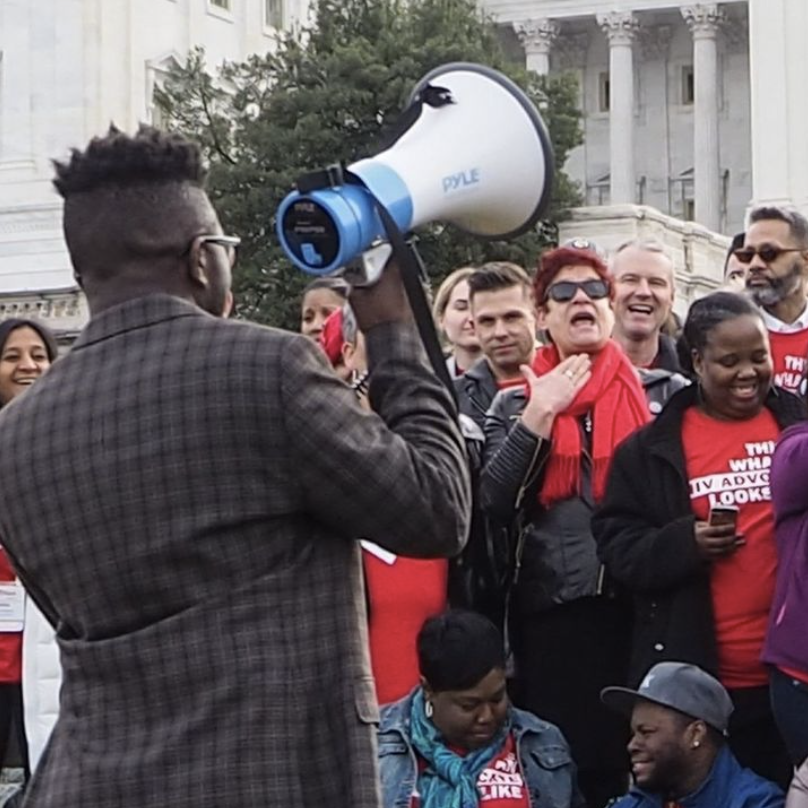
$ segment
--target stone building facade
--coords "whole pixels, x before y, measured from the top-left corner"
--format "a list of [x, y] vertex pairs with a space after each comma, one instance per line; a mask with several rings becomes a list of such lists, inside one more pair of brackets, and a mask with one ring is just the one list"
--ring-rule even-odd
[[634, 0], [624, 3], [571, 0], [486, 0], [485, 7], [501, 25], [505, 35], [522, 47], [528, 68], [540, 73], [573, 72], [579, 81], [585, 143], [570, 155], [566, 170], [581, 186], [587, 205], [642, 204], [681, 219], [694, 220], [714, 232], [732, 233], [741, 230], [746, 209], [753, 192], [751, 138], [749, 16], [748, 2], [708, 3], [673, 3], [669, 0]]
[[272, 49], [277, 30], [296, 24], [308, 7], [306, 0], [0, 0], [0, 319], [12, 315], [35, 316], [52, 325], [65, 341], [87, 320], [86, 306], [75, 286], [61, 232], [61, 203], [51, 186], [51, 158], [67, 156], [70, 147], [84, 146], [91, 136], [104, 132], [111, 122], [130, 132], [141, 122], [154, 122], [153, 89], [173, 63], [181, 61], [193, 46], [203, 46], [211, 66]]

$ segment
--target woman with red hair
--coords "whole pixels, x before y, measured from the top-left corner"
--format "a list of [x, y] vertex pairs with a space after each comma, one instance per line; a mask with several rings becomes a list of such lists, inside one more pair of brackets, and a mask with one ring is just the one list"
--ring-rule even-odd
[[517, 672], [515, 703], [559, 725], [569, 741], [579, 769], [579, 782], [588, 804], [598, 806], [626, 791], [628, 765], [625, 755], [625, 727], [601, 706], [598, 693], [611, 682], [625, 681], [630, 637], [630, 609], [603, 575], [590, 525], [593, 510], [603, 495], [612, 454], [621, 441], [649, 420], [649, 411], [638, 374], [620, 348], [610, 337], [614, 321], [610, 303], [611, 281], [605, 264], [593, 251], [562, 247], [543, 255], [534, 283], [538, 321], [550, 343], [538, 351], [531, 367], [524, 366], [525, 386], [500, 392], [487, 415], [485, 461], [481, 484], [482, 503], [492, 519], [510, 524], [518, 536], [510, 608], [510, 627]]

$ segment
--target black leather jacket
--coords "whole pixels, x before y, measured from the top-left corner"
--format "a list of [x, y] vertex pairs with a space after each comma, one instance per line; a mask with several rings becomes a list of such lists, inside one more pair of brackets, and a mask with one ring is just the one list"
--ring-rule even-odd
[[478, 425], [481, 431], [484, 427], [486, 414], [498, 391], [497, 383], [487, 359], [483, 357], [474, 364], [465, 374], [454, 381], [460, 413], [469, 417]]
[[[539, 438], [522, 424], [519, 417], [527, 402], [525, 390], [520, 387], [503, 390], [495, 398], [486, 417], [483, 469], [480, 479], [480, 504], [492, 523], [510, 527], [510, 540], [518, 544], [498, 555], [499, 562], [516, 565], [510, 572], [515, 581], [515, 604], [519, 612], [527, 613], [539, 611], [586, 596], [616, 594], [597, 556], [597, 546], [591, 530], [591, 519], [595, 504], [591, 493], [589, 465], [586, 456], [582, 457], [582, 494], [557, 503], [547, 511], [538, 504], [538, 494], [543, 478], [543, 470], [550, 453], [551, 442]], [[647, 370], [640, 373], [652, 415], [658, 414], [669, 396], [689, 383], [683, 376], [663, 370]], [[581, 426], [584, 445], [590, 440], [582, 419]], [[501, 571], [498, 578], [504, 579], [508, 576]]]

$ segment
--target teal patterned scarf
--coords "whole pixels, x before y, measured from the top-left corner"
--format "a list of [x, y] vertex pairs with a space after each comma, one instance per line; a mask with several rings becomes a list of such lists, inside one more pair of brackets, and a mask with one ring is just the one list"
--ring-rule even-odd
[[427, 767], [421, 774], [418, 781], [421, 808], [479, 808], [479, 793], [476, 786], [480, 773], [502, 749], [509, 731], [509, 721], [495, 736], [489, 745], [463, 756], [457, 755], [446, 746], [437, 728], [426, 716], [424, 710], [425, 702], [422, 688], [418, 688], [413, 697], [410, 716], [411, 724], [411, 739], [416, 750], [427, 763]]

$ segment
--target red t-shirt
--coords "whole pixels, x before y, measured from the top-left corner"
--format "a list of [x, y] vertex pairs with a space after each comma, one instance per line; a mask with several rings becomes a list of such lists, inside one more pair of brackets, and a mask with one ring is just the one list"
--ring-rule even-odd
[[[519, 761], [517, 757], [515, 740], [512, 734], [509, 734], [501, 750], [490, 762], [480, 774], [477, 781], [477, 789], [480, 794], [480, 806], [484, 805], [488, 808], [530, 808], [530, 800]], [[413, 795], [410, 808], [420, 808], [420, 803], [417, 795]], [[419, 771], [423, 771], [425, 763], [419, 756]], [[456, 754], [463, 755], [464, 751], [451, 747]]]
[[[19, 683], [21, 679], [21, 662], [22, 632], [0, 632], [0, 683]], [[0, 547], [0, 581], [14, 581], [16, 576], [4, 551]]]
[[774, 383], [779, 386], [794, 393], [802, 394], [804, 390], [804, 383], [808, 366], [808, 328], [790, 333], [781, 333], [769, 331], [770, 342], [774, 368]]
[[371, 663], [376, 684], [377, 698], [380, 704], [394, 702], [407, 694], [420, 682], [416, 648], [416, 637], [426, 619], [445, 610], [447, 603], [447, 586], [448, 564], [447, 560], [418, 560], [394, 556], [383, 551], [384, 559], [363, 548], [363, 556], [369, 606], [369, 639]]
[[685, 413], [682, 435], [692, 507], [698, 520], [707, 521], [711, 505], [734, 505], [739, 508], [738, 531], [747, 542], [731, 555], [711, 563], [711, 588], [719, 662], [719, 677], [726, 688], [743, 688], [767, 684], [767, 674], [760, 657], [774, 591], [777, 557], [769, 481], [769, 469], [779, 428], [771, 412], [766, 409], [752, 419], [741, 421], [722, 421], [709, 417], [696, 408], [691, 408]]

